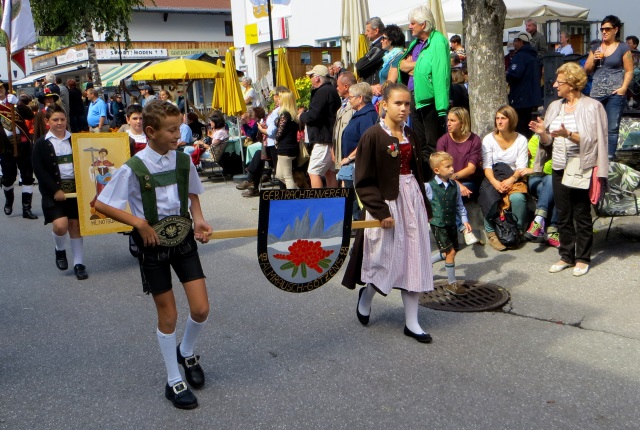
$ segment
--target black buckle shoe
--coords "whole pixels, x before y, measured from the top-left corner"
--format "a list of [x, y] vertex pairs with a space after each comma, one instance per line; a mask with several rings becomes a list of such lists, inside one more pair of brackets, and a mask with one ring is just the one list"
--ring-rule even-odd
[[76, 276], [78, 280], [83, 280], [88, 278], [88, 274], [84, 265], [80, 264], [76, 264], [74, 267], [74, 271]]
[[193, 409], [198, 407], [198, 403], [197, 399], [184, 382], [181, 381], [171, 386], [168, 383], [165, 388], [165, 397], [173, 403], [174, 407], [181, 409]]
[[60, 250], [55, 250], [56, 258], [56, 267], [60, 270], [67, 270], [68, 268], [68, 263], [66, 255], [66, 251], [64, 250], [58, 251]]
[[404, 334], [417, 340], [418, 342], [423, 343], [431, 343], [432, 339], [431, 335], [427, 333], [417, 334], [408, 329], [408, 328], [405, 324], [404, 330]]
[[361, 324], [365, 326], [367, 325], [369, 321], [370, 315], [362, 315], [359, 311], [359, 305], [361, 297], [366, 287], [362, 287], [359, 292], [359, 297], [356, 308], [357, 316], [358, 319]]
[[196, 389], [199, 389], [203, 387], [205, 383], [205, 376], [203, 370], [199, 364], [199, 360], [200, 356], [193, 355], [189, 357], [183, 357], [180, 350], [180, 343], [177, 347], [177, 360], [179, 364], [183, 366], [185, 374], [186, 379], [190, 386]]

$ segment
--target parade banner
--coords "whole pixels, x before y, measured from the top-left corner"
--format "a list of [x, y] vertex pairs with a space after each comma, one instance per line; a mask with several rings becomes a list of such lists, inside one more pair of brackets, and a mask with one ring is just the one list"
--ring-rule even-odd
[[354, 193], [352, 189], [336, 188], [322, 189], [274, 190], [262, 190], [260, 196], [258, 235], [258, 256], [260, 266], [266, 278], [280, 290], [296, 293], [312, 291], [329, 281], [340, 269], [349, 251]]
[[126, 162], [130, 157], [129, 137], [127, 133], [74, 133], [72, 137], [73, 158], [79, 217], [81, 236], [95, 235], [131, 231], [132, 227], [109, 218], [94, 209], [96, 198], [111, 179], [114, 172]]

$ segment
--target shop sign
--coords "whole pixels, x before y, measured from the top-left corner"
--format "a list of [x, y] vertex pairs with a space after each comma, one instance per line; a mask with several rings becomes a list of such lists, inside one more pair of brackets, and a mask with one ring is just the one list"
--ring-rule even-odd
[[71, 48], [66, 51], [66, 53], [56, 57], [57, 63], [59, 65], [71, 63], [88, 60], [88, 50], [78, 50]]
[[98, 60], [102, 60], [119, 59], [121, 54], [123, 59], [132, 59], [155, 58], [167, 58], [167, 49], [158, 49], [152, 48], [150, 49], [122, 49], [120, 53], [117, 49], [96, 49], [96, 55]]
[[211, 56], [216, 57], [220, 56], [219, 49], [207, 49], [204, 48], [200, 49], [168, 49], [168, 57], [183, 57], [192, 55], [197, 54], [205, 53]]
[[50, 57], [50, 58], [33, 61], [33, 70], [36, 71], [47, 68], [52, 67], [56, 65], [56, 57]]
[[[256, 23], [245, 25], [245, 41], [247, 45], [250, 45], [269, 41], [269, 24], [268, 20], [263, 20]], [[286, 18], [278, 18], [272, 20], [273, 34], [273, 40], [280, 40], [288, 38], [288, 23]]]

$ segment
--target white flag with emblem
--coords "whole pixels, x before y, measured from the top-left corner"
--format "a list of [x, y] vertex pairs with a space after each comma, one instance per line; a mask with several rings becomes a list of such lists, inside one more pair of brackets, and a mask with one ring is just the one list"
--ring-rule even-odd
[[36, 42], [36, 34], [29, 0], [3, 0], [3, 10], [1, 28], [7, 35], [10, 41], [11, 53], [15, 53], [23, 48]]

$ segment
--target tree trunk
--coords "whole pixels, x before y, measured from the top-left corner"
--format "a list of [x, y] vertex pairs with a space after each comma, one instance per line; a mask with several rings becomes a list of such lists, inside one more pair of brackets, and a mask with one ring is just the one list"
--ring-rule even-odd
[[494, 116], [497, 109], [507, 103], [507, 94], [504, 64], [503, 43], [503, 32], [506, 13], [506, 7], [503, 0], [462, 0], [463, 16], [463, 23], [467, 56], [467, 66], [469, 74], [469, 92], [472, 130], [482, 138], [494, 128]]
[[90, 20], [85, 18], [84, 23], [84, 28], [85, 38], [87, 46], [88, 56], [92, 78], [93, 84], [95, 89], [101, 89], [102, 85], [101, 82], [101, 78], [99, 70], [94, 38], [93, 35], [93, 28]]

